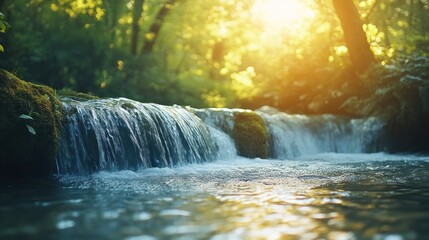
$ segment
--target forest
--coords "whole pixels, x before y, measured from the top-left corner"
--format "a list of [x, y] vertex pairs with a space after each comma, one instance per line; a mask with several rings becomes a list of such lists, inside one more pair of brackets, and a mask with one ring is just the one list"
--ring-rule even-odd
[[429, 0], [43, 0], [0, 0], [0, 239], [122, 239], [126, 240], [189, 239], [343, 239], [404, 240], [429, 239]]
[[429, 0], [375, 0], [351, 1], [312, 0], [300, 1], [262, 0], [241, 1], [237, 0], [129, 0], [125, 1], [103, 0], [1, 0], [0, 67], [13, 73], [22, 79], [52, 87], [61, 95], [81, 92], [102, 97], [125, 97], [144, 102], [152, 102], [169, 105], [175, 104], [196, 107], [235, 107], [255, 109], [267, 105], [287, 112], [312, 114], [331, 113], [359, 116], [374, 114], [390, 109], [393, 114], [411, 111], [418, 105], [427, 109], [427, 102], [414, 99], [416, 95], [428, 99], [429, 59]]

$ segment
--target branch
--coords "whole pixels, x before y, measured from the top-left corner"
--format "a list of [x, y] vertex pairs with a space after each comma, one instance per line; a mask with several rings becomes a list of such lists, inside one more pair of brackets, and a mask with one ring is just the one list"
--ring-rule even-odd
[[370, 16], [374, 11], [376, 7], [379, 2], [379, 1], [376, 0], [369, 10], [365, 13], [365, 17], [361, 20], [365, 23], [368, 23], [369, 22], [369, 18]]

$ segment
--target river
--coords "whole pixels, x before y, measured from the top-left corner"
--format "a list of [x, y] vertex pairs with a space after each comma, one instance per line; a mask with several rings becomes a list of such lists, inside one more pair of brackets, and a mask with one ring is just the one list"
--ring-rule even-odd
[[54, 180], [45, 182], [40, 180], [0, 187], [0, 239], [114, 239], [137, 240], [172, 239], [333, 239], [410, 240], [429, 239], [429, 155], [385, 153], [387, 141], [383, 122], [377, 118], [357, 119], [328, 115], [314, 116], [290, 115], [270, 109], [257, 112], [263, 120], [269, 136], [269, 159], [251, 159], [238, 156], [233, 137], [234, 115], [244, 110], [214, 109], [194, 109], [177, 106], [172, 107], [140, 103], [126, 99], [106, 99], [81, 102], [66, 99], [63, 103], [66, 110], [60, 141]]
[[18, 187], [3, 187], [0, 196], [0, 239], [116, 239], [139, 240], [167, 239], [377, 239], [397, 240], [402, 239], [429, 239], [429, 156], [376, 154], [342, 154], [328, 153], [288, 160], [267, 160], [238, 158], [171, 168], [154, 168], [136, 171], [100, 172], [86, 176], [61, 176], [56, 184], [34, 184]]

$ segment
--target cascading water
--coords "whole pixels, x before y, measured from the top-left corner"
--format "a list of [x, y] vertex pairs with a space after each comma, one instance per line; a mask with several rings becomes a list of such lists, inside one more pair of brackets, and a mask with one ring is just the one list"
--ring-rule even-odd
[[[195, 109], [176, 106], [171, 107], [154, 104], [145, 104], [126, 99], [114, 99], [94, 100], [82, 102], [64, 98], [63, 104], [67, 113], [65, 119], [60, 140], [59, 153], [57, 159], [57, 173], [61, 175], [68, 174], [74, 174], [83, 175], [100, 171], [136, 170], [154, 167], [168, 167], [192, 163], [200, 163], [219, 159], [223, 160], [236, 158], [237, 154], [233, 138], [234, 122], [234, 114], [244, 110], [234, 109]], [[289, 159], [307, 155], [330, 152], [345, 153], [361, 153], [377, 151], [381, 149], [379, 142], [383, 128], [383, 123], [375, 118], [361, 119], [351, 119], [329, 115], [315, 116], [291, 115], [262, 109], [256, 112], [263, 118], [269, 133], [270, 157], [276, 159]]]
[[258, 112], [265, 121], [269, 130], [270, 135], [271, 157], [278, 159], [285, 159], [322, 153], [365, 153], [379, 151], [382, 147], [381, 139], [384, 123], [377, 118], [357, 119], [352, 119], [330, 115], [313, 116], [297, 115], [291, 115], [284, 113], [267, 114]]
[[[289, 159], [302, 156], [323, 153], [365, 153], [383, 150], [382, 138], [383, 134], [384, 123], [377, 118], [355, 119], [331, 115], [310, 116], [300, 115], [292, 115], [276, 111], [272, 109], [263, 108], [255, 112], [264, 120], [270, 136], [269, 142], [270, 150], [270, 157], [276, 159]], [[208, 125], [220, 129], [233, 138], [234, 120], [234, 114], [243, 110], [235, 109], [192, 109], [193, 112], [202, 119]]]
[[58, 182], [44, 186], [37, 180], [25, 189], [6, 186], [0, 189], [0, 239], [191, 239], [421, 239], [429, 239], [427, 224], [429, 220], [429, 157], [422, 155], [397, 155], [365, 152], [382, 150], [384, 124], [375, 118], [363, 119], [350, 119], [331, 115], [313, 116], [290, 115], [264, 109], [255, 112], [265, 120], [272, 160], [238, 157], [234, 139], [236, 135], [235, 121], [243, 110], [215, 109], [197, 109], [144, 104], [125, 99], [94, 100], [83, 102], [64, 99], [65, 115], [57, 160]]
[[117, 99], [95, 100], [84, 102], [80, 102], [67, 99], [62, 102], [67, 113], [61, 136], [57, 161], [57, 173], [62, 174], [85, 174], [105, 170], [109, 171], [120, 170], [135, 170], [152, 167], [169, 167], [189, 163], [197, 163], [213, 160], [216, 154], [216, 146], [212, 140], [207, 126], [203, 124], [201, 120], [188, 111], [180, 107], [170, 107], [153, 104], [145, 104], [121, 98]]

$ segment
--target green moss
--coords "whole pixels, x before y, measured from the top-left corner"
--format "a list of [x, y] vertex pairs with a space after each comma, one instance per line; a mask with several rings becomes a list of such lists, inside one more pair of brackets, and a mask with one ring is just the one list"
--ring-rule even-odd
[[127, 110], [133, 110], [137, 108], [131, 103], [125, 102], [127, 103], [124, 103], [120, 106], [124, 109]]
[[[54, 92], [51, 88], [26, 82], [17, 78], [12, 74], [4, 70], [0, 70], [0, 166], [0, 177], [48, 176], [53, 173], [53, 170], [59, 134], [58, 126], [61, 116], [61, 104], [55, 96]], [[33, 119], [26, 119], [18, 117], [23, 114], [30, 116]], [[35, 133], [31, 133], [27, 125], [34, 129]]]
[[80, 101], [98, 99], [98, 97], [88, 93], [81, 93], [74, 91], [70, 89], [63, 89], [57, 91], [56, 94], [62, 97], [65, 97]]
[[259, 157], [264, 159], [268, 158], [268, 132], [266, 128], [265, 124], [261, 117], [255, 113], [250, 111], [248, 112], [242, 112], [236, 113], [234, 117], [235, 123], [233, 131], [235, 142], [239, 155], [246, 157], [253, 158]]

